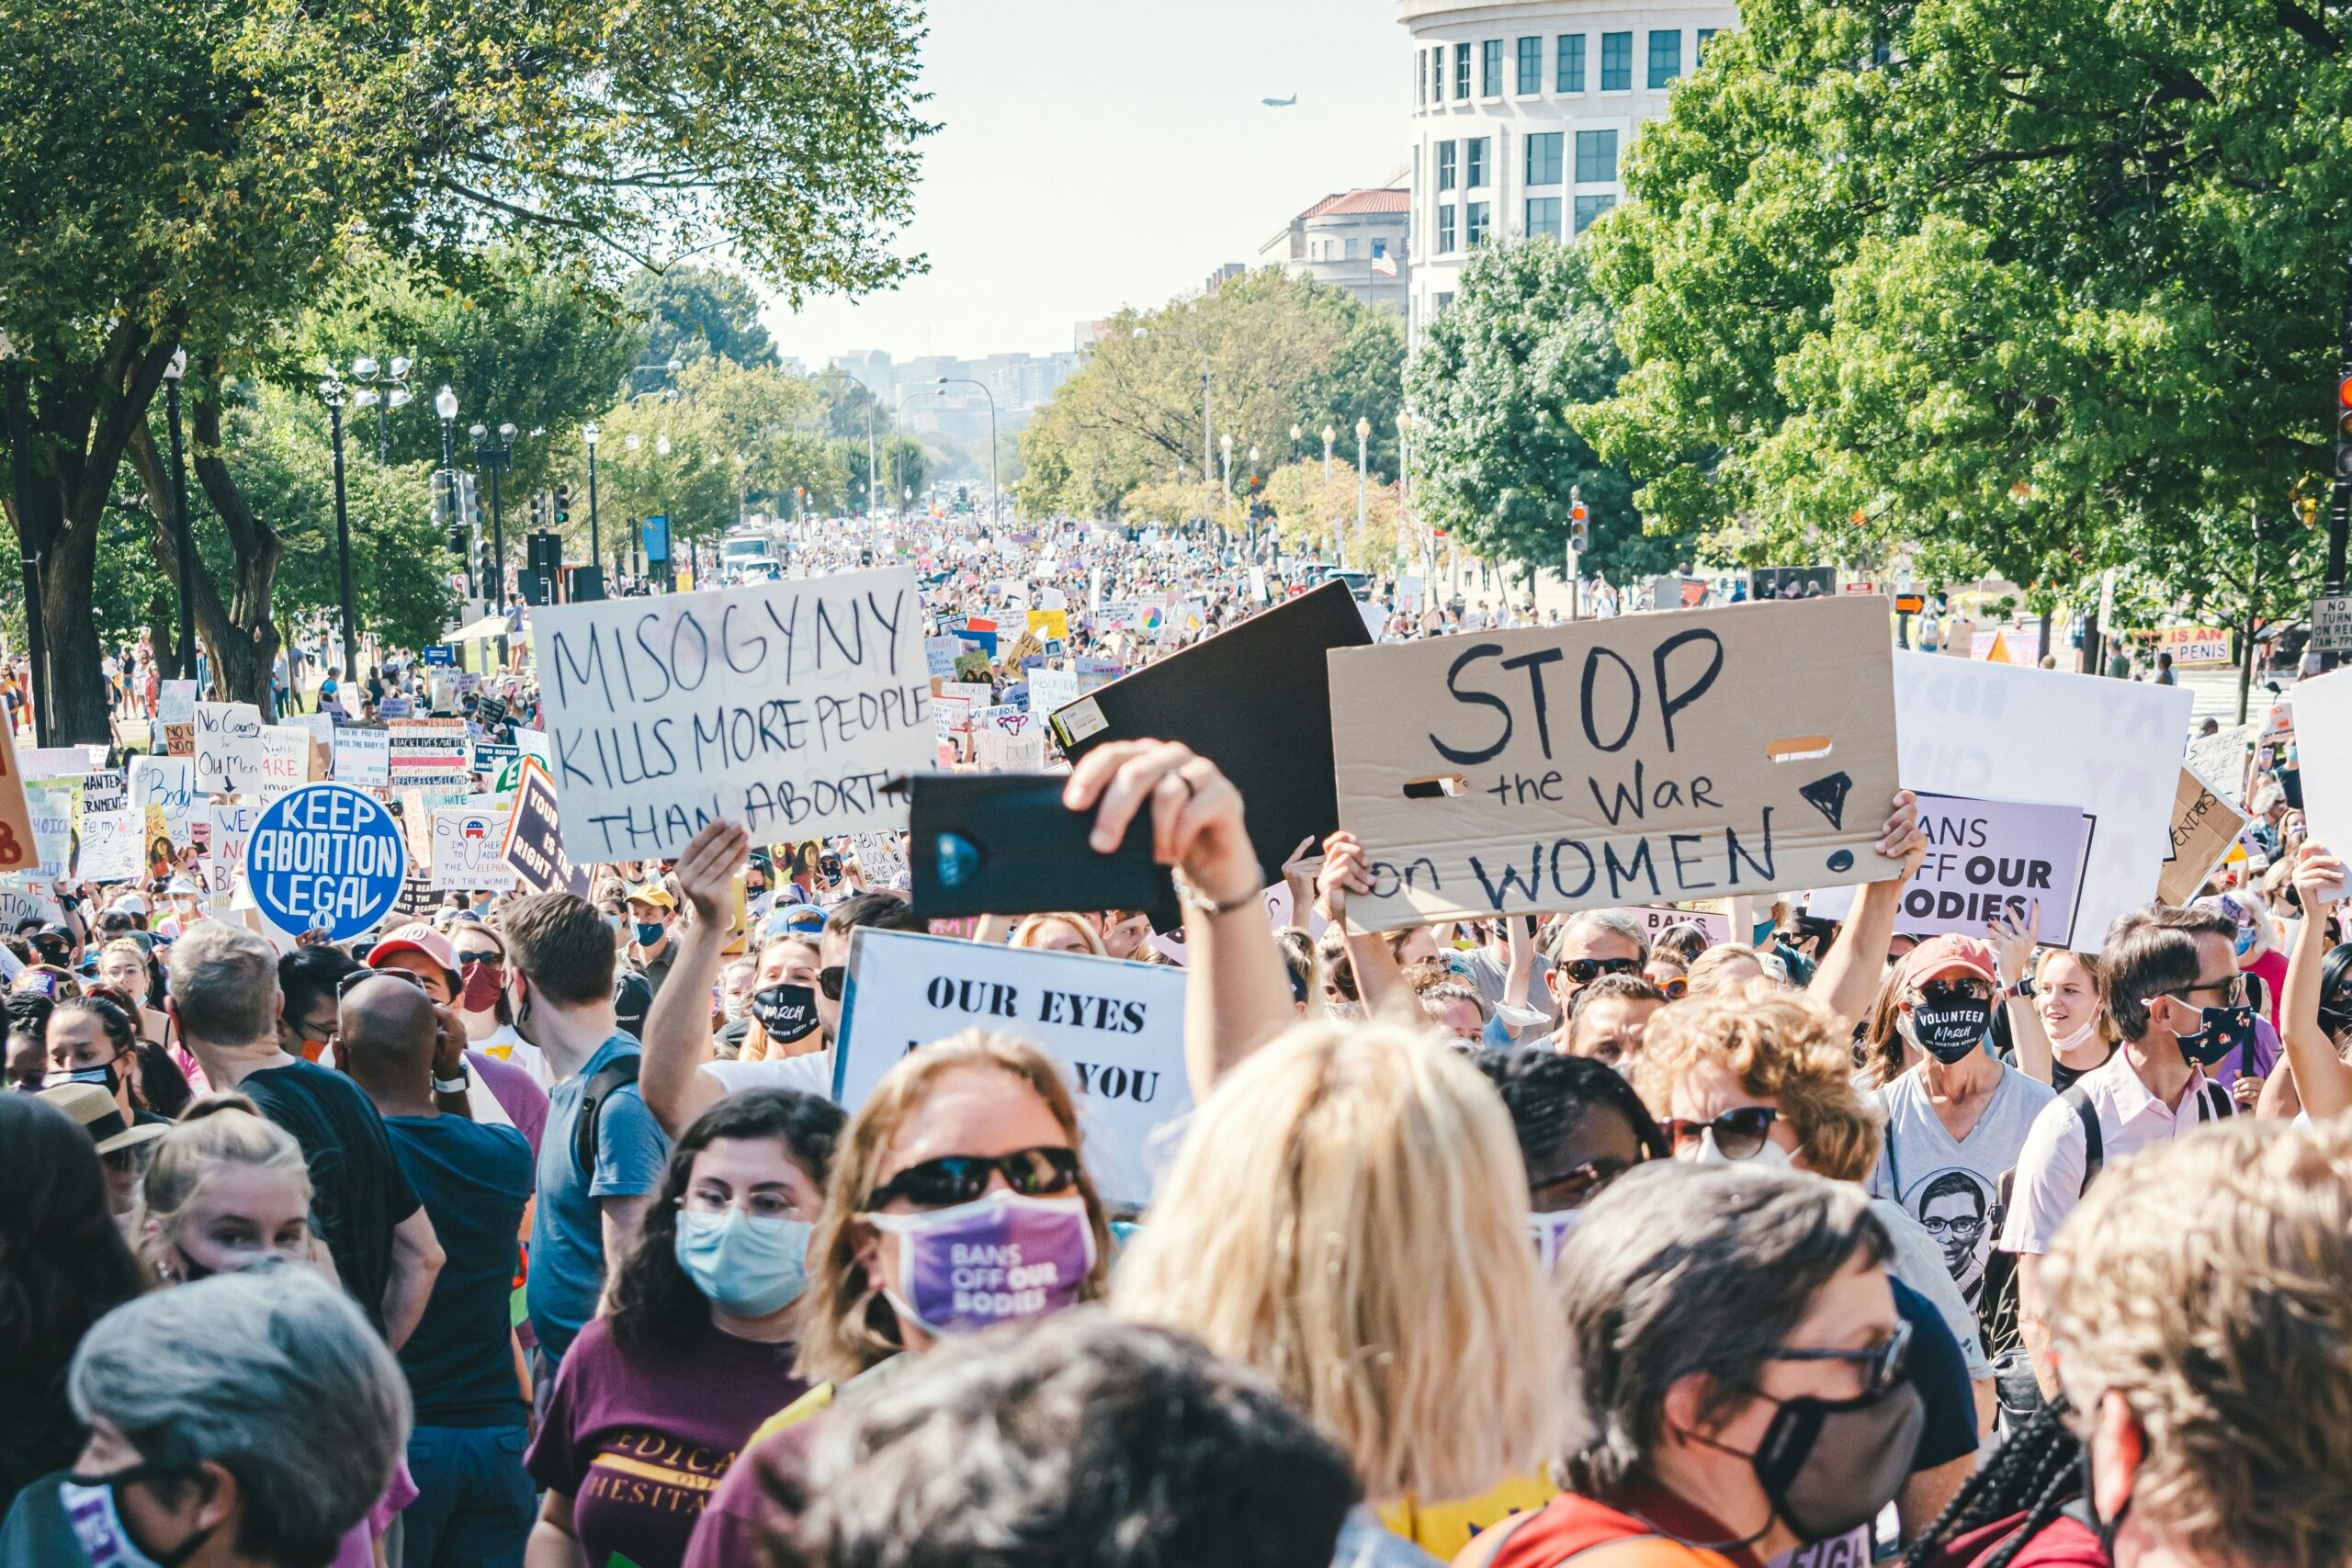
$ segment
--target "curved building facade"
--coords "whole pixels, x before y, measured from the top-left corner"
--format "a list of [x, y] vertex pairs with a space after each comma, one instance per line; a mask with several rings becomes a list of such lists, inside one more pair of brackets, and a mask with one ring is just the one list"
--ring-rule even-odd
[[1466, 253], [1476, 243], [1543, 231], [1570, 239], [1620, 199], [1622, 161], [1642, 122], [1664, 114], [1673, 85], [1695, 69], [1713, 36], [1737, 25], [1736, 6], [1723, 0], [1665, 0], [1643, 6], [1602, 0], [1398, 0], [1397, 14], [1412, 39], [1411, 247], [1408, 323], [1413, 332], [1453, 300]]

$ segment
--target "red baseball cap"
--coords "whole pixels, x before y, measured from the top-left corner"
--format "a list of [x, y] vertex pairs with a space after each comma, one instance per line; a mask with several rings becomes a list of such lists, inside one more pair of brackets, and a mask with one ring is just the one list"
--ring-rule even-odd
[[370, 968], [383, 968], [387, 959], [401, 952], [415, 952], [423, 954], [445, 971], [453, 975], [458, 972], [459, 964], [451, 942], [428, 923], [415, 922], [396, 929], [369, 951], [368, 964]]
[[1978, 939], [1954, 934], [1934, 936], [1919, 943], [1904, 958], [1901, 983], [1908, 988], [1938, 976], [1957, 972], [1970, 974], [1997, 986], [1996, 958], [1990, 945]]

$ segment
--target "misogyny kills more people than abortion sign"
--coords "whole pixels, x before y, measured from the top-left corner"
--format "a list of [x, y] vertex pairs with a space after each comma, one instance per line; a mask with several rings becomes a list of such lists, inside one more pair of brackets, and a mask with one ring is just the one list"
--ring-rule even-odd
[[1874, 851], [1898, 785], [1886, 601], [1875, 596], [1748, 604], [1330, 651], [1328, 656], [1340, 821], [1364, 844], [1374, 891], [1348, 898], [1348, 918], [1362, 930], [1385, 930], [1457, 917], [1657, 903], [1875, 880], [1896, 869]]
[[721, 817], [745, 824], [755, 842], [904, 828], [907, 806], [881, 785], [931, 762], [930, 686], [919, 591], [911, 569], [895, 568], [725, 590], [546, 607], [533, 614], [533, 636], [566, 849], [581, 863], [676, 855], [701, 826]]

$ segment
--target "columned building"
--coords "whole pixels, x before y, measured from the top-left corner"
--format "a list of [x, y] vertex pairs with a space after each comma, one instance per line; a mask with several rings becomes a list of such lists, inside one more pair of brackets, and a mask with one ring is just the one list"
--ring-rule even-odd
[[1673, 84], [1695, 69], [1715, 33], [1737, 26], [1736, 6], [1726, 0], [1668, 0], [1639, 6], [1615, 0], [1397, 0], [1397, 15], [1412, 37], [1411, 243], [1408, 325], [1412, 333], [1452, 301], [1468, 250], [1478, 243], [1539, 232], [1571, 239], [1620, 199], [1622, 160], [1641, 123], [1664, 113]]
[[1408, 253], [1410, 199], [1403, 170], [1385, 186], [1329, 195], [1298, 215], [1260, 248], [1260, 265], [1279, 265], [1292, 276], [1307, 276], [1347, 290], [1364, 302], [1403, 315], [1407, 310], [1411, 263]]

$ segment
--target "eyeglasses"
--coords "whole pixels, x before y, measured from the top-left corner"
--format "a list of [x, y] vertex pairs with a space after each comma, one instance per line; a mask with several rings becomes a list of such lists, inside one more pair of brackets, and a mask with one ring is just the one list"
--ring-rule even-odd
[[820, 968], [817, 977], [819, 987], [826, 998], [837, 1001], [842, 998], [846, 972], [845, 965], [830, 965]]
[[1613, 1158], [1602, 1158], [1584, 1163], [1532, 1187], [1530, 1198], [1544, 1200], [1537, 1204], [1539, 1212], [1582, 1207], [1611, 1182], [1633, 1168], [1634, 1162]]
[[1640, 971], [1643, 961], [1634, 958], [1603, 960], [1585, 959], [1567, 961], [1555, 966], [1579, 986], [1590, 984], [1602, 975], [1634, 974]]
[[1034, 1147], [998, 1156], [945, 1156], [910, 1167], [870, 1193], [865, 1208], [877, 1211], [898, 1197], [922, 1207], [939, 1208], [976, 1201], [987, 1190], [991, 1174], [1001, 1173], [1014, 1193], [1035, 1197], [1066, 1191], [1076, 1184], [1080, 1169], [1077, 1152], [1067, 1147]]
[[1780, 944], [1794, 949], [1802, 947], [1810, 938], [1809, 934], [1801, 931], [1776, 930], [1773, 934], [1773, 940]]
[[1749, 1106], [1732, 1109], [1707, 1122], [1671, 1118], [1660, 1123], [1661, 1131], [1676, 1152], [1699, 1145], [1711, 1129], [1718, 1150], [1726, 1159], [1740, 1160], [1751, 1157], [1759, 1152], [1778, 1114], [1776, 1108]]
[[2187, 1004], [2190, 997], [2201, 993], [2218, 993], [2222, 996], [2226, 1006], [2237, 1006], [2244, 1003], [2245, 989], [2244, 975], [2240, 974], [2216, 980], [2203, 981], [2167, 994]]
[[1913, 1332], [1910, 1322], [1905, 1319], [1879, 1344], [1859, 1349], [1781, 1348], [1770, 1353], [1767, 1359], [1806, 1362], [1845, 1362], [1855, 1366], [1866, 1374], [1865, 1396], [1883, 1394], [1903, 1378]]
[[503, 968], [503, 957], [495, 953], [472, 953], [458, 954], [458, 962], [461, 972], [485, 967]]
[[1985, 1223], [1983, 1215], [1949, 1217], [1939, 1216], [1922, 1216], [1919, 1223], [1924, 1229], [1939, 1239], [1948, 1234], [1962, 1241], [1973, 1242], [1982, 1233]]

